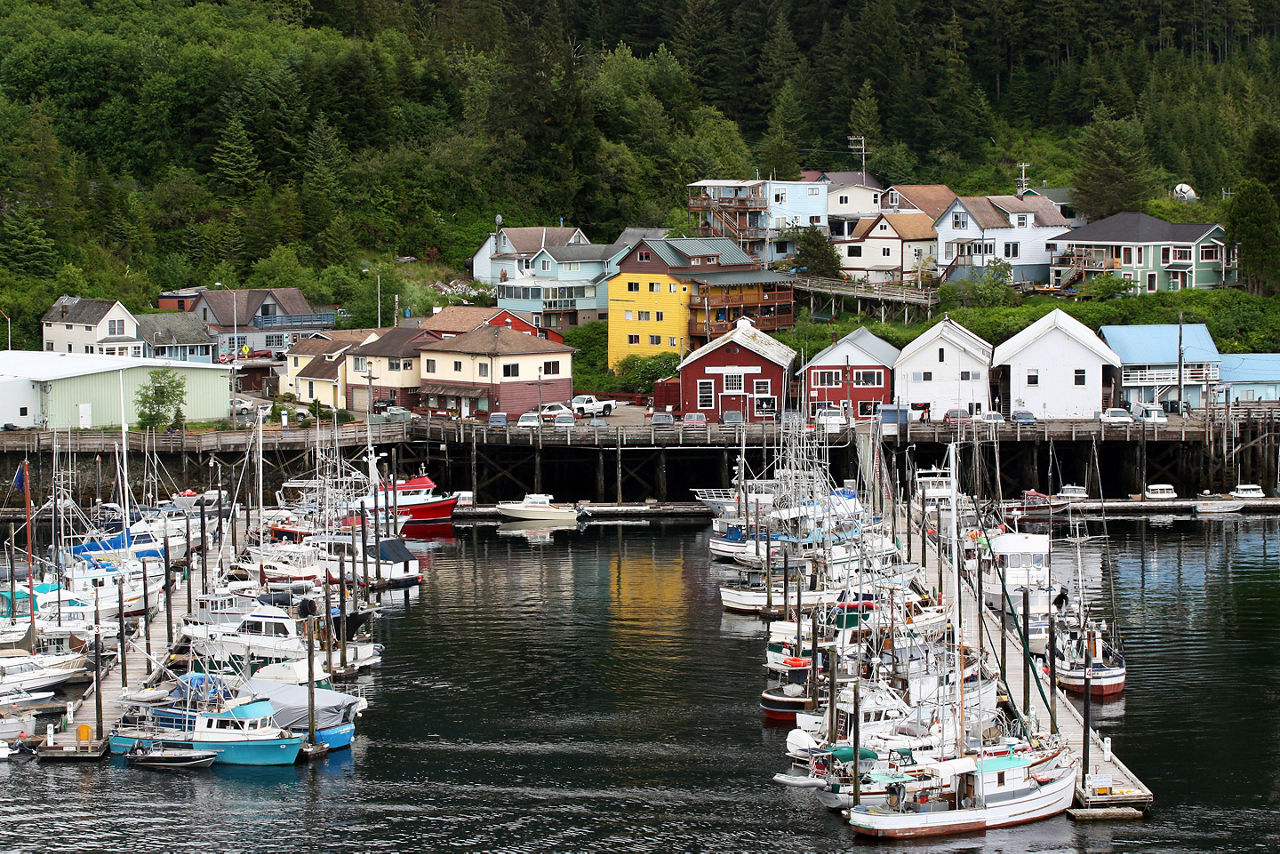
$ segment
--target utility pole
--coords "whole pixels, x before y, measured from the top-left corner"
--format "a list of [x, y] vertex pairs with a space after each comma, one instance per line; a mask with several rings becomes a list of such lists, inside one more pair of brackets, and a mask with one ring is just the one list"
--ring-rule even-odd
[[370, 361], [364, 374], [367, 385], [367, 397], [366, 420], [372, 414], [373, 402], [372, 384], [373, 380], [377, 379], [372, 372], [372, 365]]
[[850, 151], [854, 154], [860, 156], [861, 162], [861, 172], [864, 181], [866, 176], [866, 158], [867, 152], [865, 136], [847, 136]]
[[1020, 198], [1025, 194], [1028, 188], [1028, 181], [1026, 175], [1026, 171], [1030, 164], [1026, 163], [1017, 163], [1020, 170], [1020, 176], [1016, 182], [1017, 196]]

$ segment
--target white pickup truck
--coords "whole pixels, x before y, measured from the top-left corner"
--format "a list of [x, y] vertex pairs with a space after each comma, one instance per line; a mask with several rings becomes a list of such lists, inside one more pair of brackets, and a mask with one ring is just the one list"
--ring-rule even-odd
[[618, 405], [616, 400], [600, 400], [591, 395], [578, 395], [573, 398], [570, 404], [571, 409], [581, 417], [594, 416], [608, 416]]

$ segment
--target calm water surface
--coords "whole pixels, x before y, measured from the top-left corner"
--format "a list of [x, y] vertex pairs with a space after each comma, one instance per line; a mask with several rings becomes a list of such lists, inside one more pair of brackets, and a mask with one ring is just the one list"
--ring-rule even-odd
[[[872, 851], [806, 793], [778, 788], [768, 778], [781, 769], [785, 729], [763, 727], [758, 705], [764, 632], [757, 621], [722, 614], [716, 590], [723, 571], [709, 564], [703, 527], [602, 526], [552, 535], [547, 543], [460, 528], [455, 539], [416, 546], [432, 563], [423, 589], [389, 598], [377, 631], [387, 650], [382, 668], [364, 679], [371, 701], [354, 750], [308, 768], [222, 769], [182, 775], [130, 770], [116, 763], [87, 767], [1, 763], [0, 849], [43, 851], [185, 850], [190, 851], [347, 850]], [[1064, 818], [988, 835], [886, 848], [897, 851], [1108, 851], [1275, 850], [1280, 848], [1280, 697], [1280, 527], [1271, 520], [1111, 522], [1109, 548], [1097, 541], [1082, 548], [1085, 587], [1098, 608], [1119, 617], [1130, 667], [1125, 698], [1099, 709], [1099, 725], [1124, 760], [1155, 791], [1156, 809], [1148, 822], [1077, 826]], [[1074, 553], [1064, 548], [1054, 557], [1057, 574], [1074, 576]]]

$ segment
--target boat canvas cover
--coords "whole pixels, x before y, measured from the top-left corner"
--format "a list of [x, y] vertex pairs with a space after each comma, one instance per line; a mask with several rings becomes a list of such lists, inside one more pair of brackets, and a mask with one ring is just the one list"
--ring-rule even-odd
[[379, 551], [381, 560], [396, 563], [404, 563], [414, 559], [402, 540], [395, 538], [381, 540]]
[[[308, 688], [304, 685], [295, 685], [259, 679], [248, 679], [241, 690], [241, 696], [252, 696], [269, 700], [274, 708], [276, 723], [285, 728], [305, 728], [308, 724]], [[352, 695], [327, 689], [315, 688], [316, 728], [322, 729], [355, 722], [360, 699]]]

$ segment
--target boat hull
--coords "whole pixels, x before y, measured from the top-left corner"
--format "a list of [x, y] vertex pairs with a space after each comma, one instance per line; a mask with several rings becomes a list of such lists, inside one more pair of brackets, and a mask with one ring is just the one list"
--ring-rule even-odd
[[150, 750], [157, 743], [169, 745], [178, 743], [195, 750], [216, 752], [215, 764], [265, 766], [294, 764], [303, 739], [295, 737], [233, 742], [217, 742], [186, 738], [184, 733], [178, 732], [160, 735], [131, 735], [126, 731], [111, 734], [110, 749], [112, 754], [125, 754], [134, 749]]
[[511, 519], [525, 521], [541, 521], [571, 523], [575, 522], [580, 514], [576, 507], [530, 507], [519, 504], [508, 504], [500, 503], [495, 507], [499, 515]]
[[[1121, 693], [1125, 690], [1126, 673], [1124, 668], [1109, 668], [1095, 667], [1090, 681], [1089, 692], [1091, 696], [1109, 696]], [[1064, 690], [1077, 694], [1084, 694], [1084, 674], [1082, 670], [1064, 671], [1060, 669], [1056, 673], [1059, 686]]]

